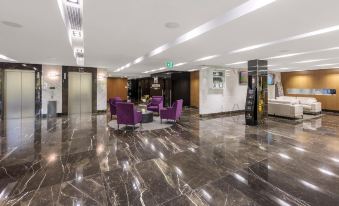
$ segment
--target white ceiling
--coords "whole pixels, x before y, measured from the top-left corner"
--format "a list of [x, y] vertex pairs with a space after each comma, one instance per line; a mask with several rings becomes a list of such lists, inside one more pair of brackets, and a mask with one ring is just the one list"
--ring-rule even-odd
[[[213, 65], [222, 66], [236, 62], [259, 58], [265, 58], [292, 53], [306, 52], [334, 47], [339, 47], [339, 30], [333, 32], [307, 38], [275, 44], [242, 53], [230, 53], [235, 50], [254, 45], [275, 41], [329, 27], [339, 25], [339, 0], [276, 0], [275, 2], [179, 45], [174, 46], [160, 54], [149, 58], [120, 72], [113, 75], [138, 75], [145, 71], [163, 67], [166, 60], [171, 60], [175, 63], [190, 62], [176, 69], [181, 70], [187, 70], [198, 68], [202, 65]], [[149, 0], [145, 1], [133, 0], [116, 1], [112, 0], [84, 0], [83, 17], [85, 61], [85, 66], [106, 68], [111, 72], [144, 55], [162, 45], [173, 41], [183, 34], [215, 18], [225, 14], [234, 8], [246, 2], [246, 0], [173, 0], [169, 1], [161, 0]], [[0, 23], [0, 53], [20, 62], [49, 64], [76, 65], [65, 27], [56, 0], [1, 0], [0, 5], [0, 21], [8, 21], [20, 24], [23, 28], [13, 28]], [[276, 69], [288, 67], [293, 70], [319, 68], [328, 68], [328, 66], [320, 67], [314, 67], [315, 65], [331, 63], [339, 63], [339, 50], [323, 52], [317, 52], [286, 58], [269, 60], [269, 64], [277, 65], [271, 69]], [[216, 54], [222, 55], [217, 58], [201, 62], [194, 62], [195, 59]], [[170, 29], [165, 27], [166, 22], [175, 22], [179, 24], [179, 28]], [[312, 59], [326, 59], [318, 62], [299, 64], [295, 62]], [[245, 67], [245, 64], [231, 67]]]

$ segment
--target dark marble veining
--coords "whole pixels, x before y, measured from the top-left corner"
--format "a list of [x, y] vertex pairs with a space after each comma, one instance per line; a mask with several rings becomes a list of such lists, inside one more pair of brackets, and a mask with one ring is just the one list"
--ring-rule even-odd
[[331, 114], [297, 124], [270, 120], [263, 127], [249, 127], [244, 125], [244, 115], [200, 119], [196, 109], [185, 110], [179, 123], [169, 128], [159, 130], [135, 132], [114, 130], [106, 125], [110, 118], [105, 114], [64, 117], [49, 119], [15, 119], [1, 121], [0, 133], [1, 137], [0, 148], [0, 205], [123, 205], [161, 205], [165, 206], [198, 205], [232, 205], [265, 206], [278, 205], [282, 206], [299, 205], [339, 205], [339, 116]]

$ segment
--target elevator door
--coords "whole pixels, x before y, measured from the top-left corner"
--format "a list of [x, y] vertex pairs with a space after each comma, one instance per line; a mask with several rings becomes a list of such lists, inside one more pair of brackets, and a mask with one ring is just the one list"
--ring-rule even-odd
[[17, 70], [5, 70], [5, 86], [4, 90], [5, 96], [4, 100], [5, 104], [5, 118], [9, 119], [14, 118], [26, 118], [35, 116], [35, 71]]
[[91, 73], [69, 72], [68, 75], [68, 113], [70, 114], [91, 113], [92, 113], [92, 75]]

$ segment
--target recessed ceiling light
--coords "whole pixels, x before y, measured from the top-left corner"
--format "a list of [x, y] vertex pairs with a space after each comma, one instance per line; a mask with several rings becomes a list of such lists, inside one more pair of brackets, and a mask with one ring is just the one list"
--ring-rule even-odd
[[21, 28], [24, 27], [20, 24], [14, 22], [8, 21], [2, 21], [1, 23], [7, 26], [14, 28]]
[[216, 58], [221, 55], [210, 55], [212, 56], [207, 56], [196, 60], [196, 62], [209, 60], [215, 58]]
[[179, 23], [175, 22], [167, 22], [166, 24], [165, 22], [165, 27], [170, 29], [174, 29], [179, 27], [180, 26]]
[[303, 39], [306, 38], [323, 34], [339, 30], [339, 25], [337, 25], [335, 26], [329, 27], [322, 29], [306, 33], [294, 36], [289, 37], [284, 39], [273, 41], [261, 44], [254, 45], [236, 50], [235, 50], [230, 53], [237, 53], [244, 52], [248, 51], [253, 50], [264, 47], [277, 44], [295, 40]]
[[190, 71], [188, 72], [198, 71], [198, 69], [192, 69], [187, 71]]

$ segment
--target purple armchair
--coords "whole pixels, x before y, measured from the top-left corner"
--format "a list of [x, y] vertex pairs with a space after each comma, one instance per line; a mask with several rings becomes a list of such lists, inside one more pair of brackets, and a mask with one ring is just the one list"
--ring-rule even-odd
[[112, 119], [112, 115], [116, 115], [117, 114], [116, 105], [118, 102], [122, 102], [122, 99], [119, 97], [114, 97], [113, 99], [109, 99], [110, 111], [111, 115], [111, 119]]
[[134, 128], [136, 124], [140, 123], [140, 125], [142, 125], [141, 120], [142, 122], [142, 113], [136, 110], [133, 103], [128, 103], [120, 102], [116, 104], [117, 110], [117, 118], [118, 130], [120, 124], [131, 125], [133, 125], [133, 129]]
[[180, 100], [176, 100], [171, 107], [164, 109], [160, 110], [160, 116], [161, 122], [162, 124], [162, 119], [170, 119], [176, 121], [181, 118], [180, 117], [182, 113], [183, 100], [181, 98]]
[[163, 97], [161, 96], [153, 96], [151, 101], [147, 106], [147, 110], [150, 111], [156, 112], [160, 114], [160, 110], [163, 109]]

